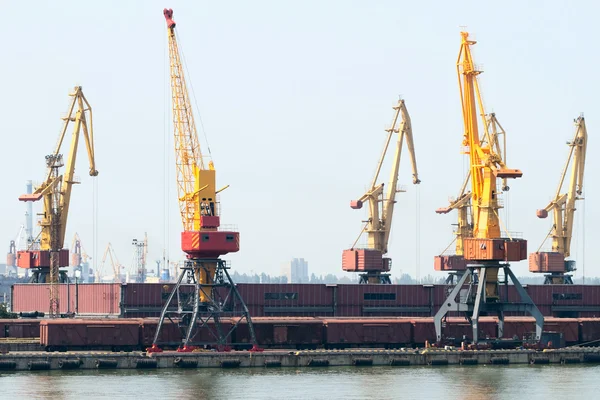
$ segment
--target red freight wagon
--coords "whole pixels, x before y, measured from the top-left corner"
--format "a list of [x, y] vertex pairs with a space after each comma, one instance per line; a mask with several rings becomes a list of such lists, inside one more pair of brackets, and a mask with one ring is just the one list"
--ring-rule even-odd
[[[289, 317], [281, 318], [260, 317], [256, 318], [252, 318], [253, 326], [259, 347], [270, 348], [280, 348], [315, 349], [323, 343], [323, 322], [317, 318], [309, 317]], [[233, 334], [232, 342], [237, 343], [248, 343], [250, 336], [246, 321], [242, 321], [238, 325]], [[250, 347], [250, 344], [240, 347]], [[233, 347], [238, 349], [239, 345]], [[232, 319], [232, 323], [236, 321]]]
[[40, 325], [40, 344], [45, 347], [47, 351], [62, 350], [108, 350], [117, 351], [122, 350], [131, 351], [140, 348], [139, 339], [140, 320], [132, 320], [116, 319], [112, 320], [66, 319], [58, 320], [41, 320]]
[[594, 318], [580, 318], [579, 320], [580, 336], [581, 343], [585, 343], [600, 340], [600, 319]]
[[[445, 326], [442, 330], [443, 337], [450, 338], [461, 339], [465, 336], [468, 340], [472, 340], [473, 336], [473, 330], [471, 325], [465, 318], [455, 317], [448, 317]], [[497, 338], [497, 325], [498, 319], [495, 317], [480, 317], [478, 321], [478, 334], [480, 340], [488, 338]]]
[[40, 320], [34, 319], [0, 319], [0, 338], [40, 338]]
[[412, 325], [410, 319], [398, 318], [339, 318], [335, 319], [323, 318], [323, 322], [325, 330], [325, 347], [330, 348], [363, 347], [384, 346], [388, 348], [400, 347], [412, 344]]
[[426, 341], [432, 344], [436, 342], [436, 336], [433, 318], [413, 318], [409, 321], [411, 321], [413, 332], [413, 343], [418, 346], [423, 346]]
[[574, 318], [558, 318], [546, 317], [544, 321], [544, 326], [543, 330], [551, 332], [562, 332], [564, 341], [568, 345], [577, 343], [579, 340], [579, 321]]
[[[158, 340], [160, 347], [171, 349], [175, 349], [183, 343], [184, 334], [178, 325], [178, 321], [172, 322], [168, 320], [164, 320]], [[144, 349], [152, 345], [158, 325], [159, 319], [157, 318], [140, 319], [140, 342]], [[191, 340], [191, 345], [201, 345], [216, 342], [215, 336], [210, 332], [216, 332], [214, 322], [210, 321], [204, 328], [197, 328]], [[228, 332], [231, 328], [231, 322], [227, 319], [222, 319], [220, 324], [223, 332]], [[227, 343], [230, 343], [230, 338], [228, 338]], [[200, 323], [197, 325], [200, 327]]]
[[530, 334], [535, 331], [535, 319], [531, 317], [506, 317], [504, 323], [504, 327], [503, 338], [510, 338], [517, 337], [518, 339], [522, 339]]

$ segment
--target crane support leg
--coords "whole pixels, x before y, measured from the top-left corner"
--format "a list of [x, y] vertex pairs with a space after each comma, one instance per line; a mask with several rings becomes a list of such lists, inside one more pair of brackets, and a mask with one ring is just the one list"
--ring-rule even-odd
[[536, 322], [536, 340], [540, 341], [541, 337], [544, 323], [544, 317], [520, 283], [510, 268], [508, 266], [504, 268], [505, 275], [508, 275], [511, 279], [521, 299], [527, 306], [527, 311], [535, 318]]
[[473, 343], [478, 343], [478, 322], [480, 310], [482, 303], [485, 303], [486, 297], [486, 281], [487, 269], [484, 267], [479, 270], [479, 281], [482, 284], [478, 284], [476, 290], [476, 297], [473, 309], [471, 318], [471, 322], [473, 333]]
[[[478, 319], [481, 313], [495, 313], [499, 316], [498, 331], [498, 337], [502, 337], [504, 332], [504, 312], [527, 312], [535, 318], [536, 324], [535, 340], [539, 341], [543, 330], [544, 318], [516, 277], [508, 264], [488, 263], [479, 265], [470, 265], [435, 315], [434, 320], [437, 341], [441, 342], [443, 338], [442, 331], [442, 321], [448, 312], [457, 312], [464, 313], [471, 322], [473, 330], [473, 343], [479, 342]], [[500, 268], [504, 269], [504, 274], [511, 279], [520, 298], [520, 302], [509, 303], [498, 300], [488, 302], [485, 294], [486, 278], [490, 269], [496, 269], [495, 275]], [[473, 278], [469, 280], [468, 288], [463, 288], [469, 277]], [[460, 293], [460, 300], [456, 300]]]
[[[161, 351], [160, 346], [172, 347], [184, 352], [193, 350], [198, 346], [214, 348], [220, 351], [227, 351], [231, 346], [241, 348], [250, 347], [254, 350], [258, 350], [255, 334], [248, 309], [228, 272], [224, 261], [219, 259], [192, 259], [186, 261], [175, 285], [164, 305], [161, 314], [150, 352]], [[162, 338], [161, 333], [166, 323], [165, 318], [172, 323], [177, 322], [181, 335], [179, 341], [170, 341]], [[240, 332], [240, 323], [244, 323], [248, 333]], [[171, 305], [175, 298], [177, 303], [177, 310]], [[203, 276], [208, 279], [197, 279]]]
[[472, 275], [473, 271], [472, 269], [467, 269], [449, 295], [444, 303], [435, 315], [434, 318], [434, 322], [437, 340], [437, 342], [440, 342], [442, 338], [442, 320], [448, 312], [454, 309], [458, 308], [459, 303], [456, 302], [456, 298], [459, 294], [462, 288], [468, 277]]

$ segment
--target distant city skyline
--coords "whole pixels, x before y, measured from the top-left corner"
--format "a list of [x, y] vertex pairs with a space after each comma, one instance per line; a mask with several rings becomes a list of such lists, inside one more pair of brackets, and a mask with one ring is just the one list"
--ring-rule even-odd
[[287, 262], [283, 263], [281, 269], [281, 276], [286, 276], [288, 283], [306, 283], [309, 281], [308, 262], [303, 258], [292, 258], [292, 260]]

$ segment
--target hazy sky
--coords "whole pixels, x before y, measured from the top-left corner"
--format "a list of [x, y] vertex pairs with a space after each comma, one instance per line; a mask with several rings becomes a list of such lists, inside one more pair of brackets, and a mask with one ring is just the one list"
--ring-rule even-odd
[[[0, 243], [10, 244], [24, 220], [25, 205], [16, 199], [24, 192], [26, 180], [42, 181], [45, 173], [44, 156], [53, 150], [69, 100], [67, 93], [79, 84], [93, 107], [98, 175], [98, 219], [95, 225], [92, 210], [94, 184], [87, 174], [87, 160], [82, 146], [76, 172], [83, 182], [74, 188], [66, 241], [70, 247], [74, 232], [78, 232], [88, 253], [99, 263], [106, 244], [111, 241], [121, 262], [129, 267], [133, 252], [131, 240], [149, 233], [149, 262], [162, 257], [163, 248], [168, 248], [171, 259], [180, 258], [181, 221], [177, 207], [168, 83], [166, 28], [162, 8], [173, 8], [177, 29], [217, 171], [218, 186], [231, 185], [222, 195], [222, 224], [236, 224], [241, 233], [241, 252], [227, 256], [236, 271], [279, 274], [281, 263], [295, 256], [309, 261], [309, 272], [341, 274], [341, 252], [355, 240], [366, 214], [349, 208], [349, 201], [362, 195], [372, 177], [398, 95], [404, 98], [411, 115], [421, 184], [418, 189], [411, 185], [408, 158], [402, 160], [400, 183], [409, 185], [408, 192], [399, 195], [389, 253], [393, 260], [393, 275], [433, 273], [433, 258], [451, 242], [455, 213], [440, 217], [433, 212], [459, 191], [466, 165], [460, 150], [462, 126], [455, 64], [463, 25], [479, 43], [473, 49], [475, 60], [484, 70], [480, 82], [488, 112], [494, 111], [508, 133], [508, 165], [523, 170], [524, 178], [511, 182], [507, 224], [529, 240], [529, 250], [535, 252], [550, 228], [551, 220], [537, 220], [534, 210], [544, 207], [554, 194], [574, 131], [573, 119], [584, 111], [590, 138], [584, 203], [579, 203], [573, 254], [582, 273], [584, 226], [586, 275], [600, 275], [600, 258], [593, 250], [600, 234], [595, 228], [600, 216], [595, 204], [598, 197], [595, 128], [600, 117], [595, 111], [600, 85], [597, 76], [598, 6], [593, 2], [539, 1], [472, 2], [384, 1], [258, 1], [247, 2], [169, 1], [2, 1], [4, 20], [0, 27], [4, 54], [0, 69], [0, 125], [5, 145], [0, 161], [4, 179], [0, 208]], [[518, 276], [528, 274], [526, 262], [513, 265]], [[420, 227], [420, 246], [414, 237]]]

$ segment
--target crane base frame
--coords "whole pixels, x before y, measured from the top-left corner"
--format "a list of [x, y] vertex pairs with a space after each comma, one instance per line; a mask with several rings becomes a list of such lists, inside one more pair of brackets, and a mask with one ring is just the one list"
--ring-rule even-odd
[[[157, 349], [159, 345], [177, 347], [178, 351], [190, 351], [198, 346], [215, 348], [219, 351], [225, 351], [231, 346], [250, 346], [254, 349], [258, 348], [251, 318], [247, 307], [228, 272], [228, 268], [222, 259], [191, 259], [185, 261], [177, 281], [163, 307], [151, 349]], [[178, 326], [181, 334], [181, 340], [177, 342], [159, 342], [159, 337], [166, 318]], [[240, 323], [245, 320], [248, 326], [251, 341], [240, 343], [228, 343], [229, 338]], [[210, 284], [200, 284], [196, 278], [203, 272], [208, 273], [212, 268], [214, 272]], [[195, 336], [204, 328], [214, 340], [194, 341]], [[186, 284], [193, 285], [192, 295], [187, 297], [180, 290], [185, 277]], [[226, 332], [220, 320], [225, 317], [232, 318], [232, 325]], [[170, 304], [177, 295], [177, 310], [171, 309]], [[201, 292], [208, 300], [203, 302], [199, 301]], [[208, 325], [212, 320], [213, 326]]]
[[[551, 273], [553, 274], [549, 274], [545, 275], [544, 285], [545, 285], [568, 284], [573, 285], [572, 275], [568, 274], [560, 273]], [[555, 283], [555, 279], [559, 279], [563, 281], [559, 283]]]
[[[449, 272], [445, 282], [446, 285], [450, 285], [454, 286], [462, 277], [464, 275], [465, 271], [452, 271], [454, 272]], [[477, 275], [474, 275], [474, 278], [476, 279]], [[475, 284], [478, 281], [475, 279]]]
[[[30, 268], [31, 273], [28, 282], [33, 284], [42, 283], [50, 283], [50, 268]], [[69, 283], [71, 282], [68, 276], [67, 271], [63, 270], [59, 270], [59, 279], [58, 283]]]
[[390, 278], [391, 274], [384, 274], [377, 272], [366, 272], [368, 273], [363, 273], [359, 274], [359, 284], [372, 284], [374, 283], [369, 283], [369, 279], [372, 278], [379, 280], [380, 281], [374, 284], [391, 284], [391, 280]]
[[[435, 315], [434, 320], [437, 342], [442, 342], [442, 323], [448, 312], [457, 312], [464, 313], [472, 326], [473, 332], [473, 343], [478, 344], [478, 320], [481, 312], [497, 314], [499, 319], [498, 324], [498, 338], [503, 337], [504, 323], [504, 312], [526, 312], [532, 315], [536, 321], [536, 332], [535, 337], [536, 341], [540, 341], [544, 323], [544, 317], [520, 283], [510, 268], [510, 264], [490, 263], [478, 265], [468, 265], [467, 269]], [[519, 303], [495, 302], [487, 302], [485, 292], [486, 273], [488, 269], [500, 269], [504, 270], [505, 277], [504, 286], [508, 291], [508, 276], [513, 283], [521, 300]], [[456, 300], [470, 276], [474, 278], [469, 281], [466, 296]]]

